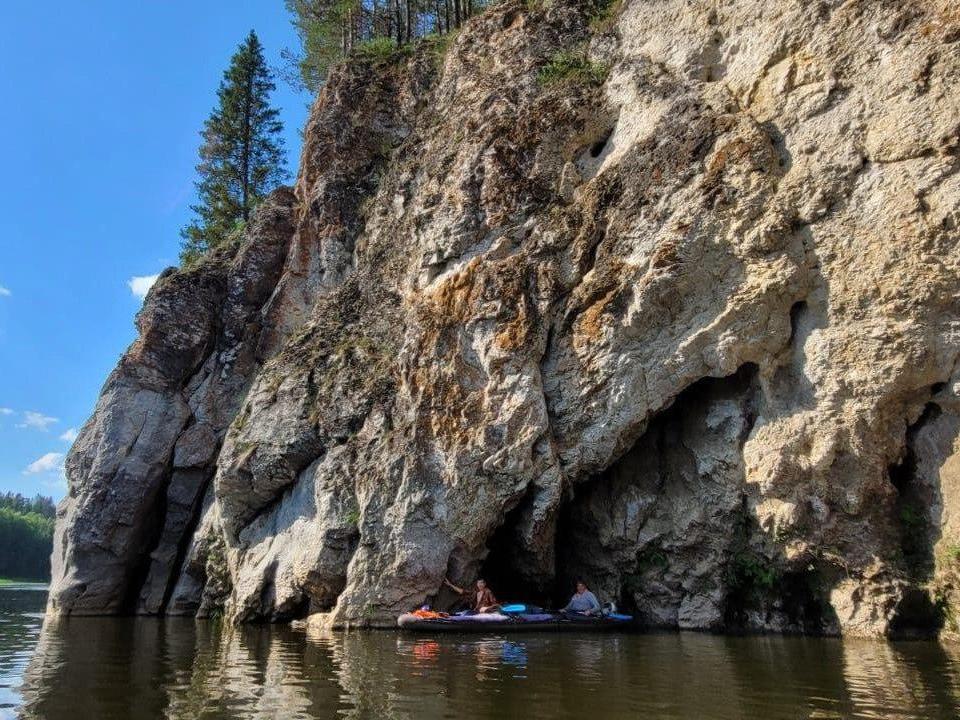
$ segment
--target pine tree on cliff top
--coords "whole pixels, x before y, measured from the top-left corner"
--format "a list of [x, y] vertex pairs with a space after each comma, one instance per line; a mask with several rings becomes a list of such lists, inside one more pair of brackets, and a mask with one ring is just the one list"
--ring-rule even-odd
[[200, 179], [195, 183], [200, 201], [191, 207], [197, 217], [182, 230], [181, 262], [188, 264], [210, 249], [230, 239], [248, 220], [253, 209], [260, 200], [286, 178], [283, 150], [282, 127], [278, 110], [269, 105], [269, 95], [276, 87], [263, 55], [263, 50], [255, 32], [251, 31], [232, 58], [218, 90], [218, 105], [205, 123], [202, 133], [203, 143], [199, 149], [200, 161], [196, 168]]

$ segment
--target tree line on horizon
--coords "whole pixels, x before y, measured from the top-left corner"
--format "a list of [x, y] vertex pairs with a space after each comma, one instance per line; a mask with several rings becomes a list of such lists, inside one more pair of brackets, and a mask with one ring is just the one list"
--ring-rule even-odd
[[51, 498], [38, 495], [31, 499], [17, 493], [2, 493], [0, 497], [0, 578], [45, 581], [50, 579], [50, 558], [52, 551], [54, 523], [56, 508]]

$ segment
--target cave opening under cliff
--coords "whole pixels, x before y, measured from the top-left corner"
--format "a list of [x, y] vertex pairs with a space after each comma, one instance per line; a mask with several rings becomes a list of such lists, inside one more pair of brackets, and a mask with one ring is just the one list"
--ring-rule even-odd
[[[934, 498], [927, 496], [938, 489], [925, 486], [919, 474], [918, 436], [926, 426], [937, 421], [942, 413], [940, 406], [933, 402], [928, 402], [917, 420], [907, 428], [904, 453], [900, 461], [889, 468], [889, 478], [896, 491], [896, 499], [893, 506], [894, 520], [904, 572], [911, 584], [905, 591], [890, 625], [890, 635], [904, 637], [932, 637], [943, 627], [944, 619], [942, 610], [933, 600], [924, 587], [933, 579], [935, 567], [934, 545], [939, 537], [939, 530], [930, 514]], [[931, 387], [931, 395], [935, 395], [943, 386], [939, 384]]]
[[[578, 578], [584, 580], [602, 603], [613, 602], [622, 610], [655, 625], [672, 623], [664, 618], [675, 612], [688, 594], [684, 586], [724, 586], [736, 522], [743, 510], [745, 487], [742, 449], [757, 420], [761, 399], [758, 366], [747, 362], [730, 376], [702, 378], [680, 392], [670, 405], [655, 414], [629, 448], [595, 476], [572, 487], [560, 511], [555, 537], [556, 571], [551, 592], [554, 603], [566, 603]], [[721, 618], [726, 597], [715, 601]]]
[[506, 603], [523, 602], [550, 608], [553, 594], [552, 582], [534, 571], [524, 560], [528, 558], [528, 554], [524, 551], [524, 542], [520, 530], [525, 514], [529, 511], [534, 495], [529, 492], [515, 508], [507, 512], [502, 523], [492, 536], [487, 544], [488, 554], [481, 564], [479, 577], [485, 579], [500, 601]]
[[933, 530], [931, 521], [927, 514], [927, 504], [922, 496], [922, 489], [917, 481], [917, 468], [916, 437], [921, 428], [933, 421], [940, 415], [940, 409], [935, 403], [928, 403], [916, 422], [907, 429], [904, 454], [900, 462], [889, 468], [889, 478], [897, 493], [895, 507], [895, 518], [898, 528], [900, 546], [908, 573], [916, 580], [929, 579], [933, 569], [934, 561], [931, 537]]
[[[727, 377], [701, 379], [683, 390], [670, 405], [655, 414], [630, 447], [599, 473], [569, 487], [558, 511], [552, 537], [553, 571], [547, 578], [540, 573], [522, 539], [536, 495], [527, 494], [504, 517], [503, 523], [490, 538], [480, 571], [502, 601], [525, 601], [552, 608], [564, 606], [577, 579], [584, 579], [602, 603], [612, 602], [647, 625], [749, 631], [775, 628], [783, 632], [836, 634], [840, 625], [829, 599], [830, 590], [842, 579], [840, 571], [827, 562], [791, 563], [784, 557], [775, 537], [757, 525], [750, 511], [742, 450], [765, 406], [757, 366], [747, 363]], [[939, 409], [931, 404], [909, 433], [908, 451], [902, 463], [891, 469], [891, 479], [898, 489], [897, 522], [906, 522], [903, 551], [921, 569], [929, 567], [931, 547], [926, 526], [918, 537], [911, 510], [919, 501], [914, 483], [916, 460], [913, 440], [919, 427], [935, 418]], [[923, 634], [935, 629], [939, 617], [924, 595], [910, 592], [903, 599], [893, 628], [899, 634]]]
[[[502, 601], [530, 601], [545, 607], [561, 607], [567, 602], [578, 579], [586, 581], [602, 603], [613, 602], [623, 611], [637, 613], [639, 600], [655, 587], [672, 602], [683, 593], [677, 586], [665, 590], [662, 572], [668, 565], [695, 566], [709, 557], [717, 582], [722, 582], [734, 516], [741, 511], [744, 489], [742, 448], [757, 418], [760, 393], [757, 365], [747, 363], [729, 377], [701, 379], [682, 391], [669, 406], [656, 413], [631, 446], [600, 473], [568, 488], [557, 514], [548, 548], [526, 549], [523, 532], [536, 496], [531, 492], [509, 511], [490, 539], [479, 571]], [[682, 525], [690, 520], [684, 514], [698, 514], [685, 538]], [[715, 465], [703, 471], [704, 458]], [[676, 521], [676, 528], [656, 528]], [[668, 584], [683, 583], [682, 578], [672, 578]], [[545, 574], [542, 565], [549, 560], [550, 567]]]

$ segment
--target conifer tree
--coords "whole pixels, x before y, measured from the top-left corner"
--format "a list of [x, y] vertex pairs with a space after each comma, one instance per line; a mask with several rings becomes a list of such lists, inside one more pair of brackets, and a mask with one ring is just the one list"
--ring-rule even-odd
[[[285, 50], [282, 55], [287, 62], [288, 79], [295, 88], [316, 91], [323, 82], [331, 66], [342, 58], [354, 54], [375, 53], [389, 51], [392, 43], [398, 49], [416, 39], [432, 34], [442, 35], [455, 31], [470, 17], [487, 5], [492, 0], [284, 0], [300, 40], [300, 52]], [[610, 2], [610, 0], [593, 0], [597, 2]]]
[[197, 217], [181, 231], [182, 240], [181, 261], [188, 264], [208, 250], [226, 241], [246, 223], [253, 209], [262, 198], [285, 179], [282, 128], [278, 110], [270, 106], [269, 95], [276, 87], [263, 55], [263, 49], [255, 32], [251, 31], [232, 58], [218, 90], [218, 104], [204, 125], [196, 186], [200, 202], [190, 207]]

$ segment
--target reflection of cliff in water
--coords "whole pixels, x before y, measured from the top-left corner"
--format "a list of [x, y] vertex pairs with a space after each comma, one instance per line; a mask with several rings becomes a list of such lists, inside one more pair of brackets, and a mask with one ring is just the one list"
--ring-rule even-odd
[[666, 634], [606, 636], [548, 634], [494, 638], [419, 637], [384, 633], [315, 634], [277, 627], [222, 628], [219, 624], [182, 621], [74, 619], [47, 623], [24, 681], [25, 718], [97, 718], [103, 720], [226, 718], [346, 718], [523, 717], [527, 718], [602, 717], [653, 714], [660, 718], [845, 717], [953, 718], [960, 712], [960, 650], [926, 642], [902, 643], [778, 637], [720, 637], [697, 634]]

